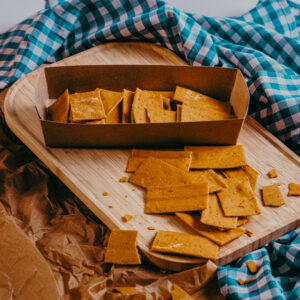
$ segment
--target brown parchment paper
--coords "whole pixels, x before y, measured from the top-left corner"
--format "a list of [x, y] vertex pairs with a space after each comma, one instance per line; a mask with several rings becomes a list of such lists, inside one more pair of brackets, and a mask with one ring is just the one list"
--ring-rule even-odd
[[[64, 185], [11, 133], [5, 124], [1, 114], [0, 135], [0, 203], [8, 217], [13, 218], [15, 225], [25, 233], [24, 238], [29, 239], [33, 247], [37, 247], [52, 270], [57, 286], [60, 299], [170, 299], [170, 293], [168, 292], [175, 283], [196, 299], [222, 299], [216, 280], [216, 266], [211, 262], [199, 267], [179, 273], [170, 274], [164, 270], [159, 269], [145, 261], [139, 266], [119, 266], [102, 263], [109, 234], [109, 230]], [[122, 295], [115, 292], [113, 288], [119, 286], [135, 286], [140, 295]], [[10, 294], [17, 282], [12, 282], [8, 284], [0, 285], [3, 295]], [[0, 269], [0, 278], [7, 278], [7, 269]], [[15, 245], [21, 248], [20, 240], [16, 241], [11, 237]], [[86, 274], [87, 271], [95, 273], [92, 275]], [[5, 252], [0, 249], [0, 257]], [[37, 271], [35, 276], [39, 277], [41, 274]], [[39, 291], [37, 282], [35, 290]], [[22, 299], [15, 296], [13, 299]], [[34, 260], [31, 264], [35, 264]]]

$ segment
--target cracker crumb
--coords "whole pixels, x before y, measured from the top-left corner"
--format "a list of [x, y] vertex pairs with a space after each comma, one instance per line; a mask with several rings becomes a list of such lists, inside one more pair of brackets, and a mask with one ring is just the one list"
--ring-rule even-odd
[[240, 278], [238, 278], [237, 281], [239, 285], [243, 285], [244, 283], [244, 281]]
[[128, 214], [124, 215], [122, 218], [123, 222], [127, 222], [131, 220], [131, 219], [134, 217]]
[[125, 198], [128, 198], [128, 195], [125, 195]]
[[254, 281], [256, 279], [253, 278], [249, 278], [251, 279], [248, 279], [244, 281], [244, 285], [245, 285]]
[[251, 293], [255, 291], [255, 289], [253, 289], [249, 292]]
[[300, 196], [300, 185], [293, 182], [292, 182], [290, 183], [289, 184], [289, 189], [288, 196]]
[[148, 226], [147, 229], [150, 230], [155, 230], [155, 227], [151, 226]]
[[270, 170], [267, 174], [269, 178], [277, 178], [278, 177], [278, 173], [277, 173], [276, 169], [271, 169], [273, 170]]
[[247, 264], [249, 272], [252, 273], [256, 273], [258, 269], [258, 267], [254, 261], [250, 260]]
[[102, 196], [103, 195], [104, 196], [108, 196], [109, 195], [108, 192], [103, 192]]
[[113, 206], [111, 205], [107, 206], [110, 208], [113, 208]]
[[132, 191], [135, 191], [135, 188], [132, 188]]
[[253, 236], [253, 232], [249, 230], [246, 230], [246, 234], [250, 237]]
[[127, 182], [128, 181], [128, 177], [121, 177], [119, 181], [122, 183]]
[[93, 276], [95, 273], [96, 272], [92, 269], [90, 269], [86, 271], [82, 274], [90, 275], [88, 276]]

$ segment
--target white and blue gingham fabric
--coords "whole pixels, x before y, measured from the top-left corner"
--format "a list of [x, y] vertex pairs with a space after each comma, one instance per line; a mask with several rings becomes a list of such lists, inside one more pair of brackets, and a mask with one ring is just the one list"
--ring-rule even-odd
[[251, 97], [250, 114], [266, 128], [300, 155], [300, 5], [298, 0], [260, 0], [256, 7], [241, 17], [235, 18], [214, 18], [182, 12], [161, 0], [46, 0], [46, 8], [0, 35], [0, 90], [6, 88], [23, 75], [32, 71], [42, 64], [54, 62], [99, 44], [114, 41], [137, 40], [151, 42], [170, 49], [186, 60], [190, 65], [200, 65], [239, 68], [247, 81]]
[[[218, 282], [222, 293], [227, 299], [234, 300], [242, 299], [247, 300], [293, 300], [300, 299], [300, 228], [287, 234], [262, 248], [244, 256], [232, 265], [218, 268]], [[254, 261], [259, 267], [257, 273], [251, 274], [248, 270], [247, 264], [250, 260]], [[239, 278], [244, 281], [248, 279], [255, 279], [246, 285], [239, 285], [237, 281]]]

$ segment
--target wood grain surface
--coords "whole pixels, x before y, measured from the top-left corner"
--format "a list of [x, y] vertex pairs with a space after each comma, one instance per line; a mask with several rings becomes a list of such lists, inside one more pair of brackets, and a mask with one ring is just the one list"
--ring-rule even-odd
[[[7, 124], [11, 129], [50, 169], [59, 178], [111, 229], [117, 228], [124, 229], [135, 229], [139, 231], [138, 245], [144, 256], [159, 266], [167, 269], [179, 271], [204, 262], [200, 259], [153, 253], [148, 250], [157, 230], [166, 230], [177, 231], [195, 234], [195, 232], [170, 215], [147, 215], [143, 214], [145, 191], [128, 183], [120, 183], [119, 179], [124, 176], [130, 176], [125, 171], [130, 150], [46, 148], [39, 120], [36, 113], [34, 103], [35, 81], [40, 70], [36, 70], [17, 81], [9, 90], [5, 98], [4, 107], [4, 112]], [[263, 214], [250, 217], [248, 223], [243, 226], [254, 233], [251, 237], [244, 235], [238, 239], [220, 248], [217, 264], [224, 265], [298, 227], [300, 212], [299, 197], [287, 197], [288, 183], [293, 182], [300, 183], [300, 158], [251, 118], [247, 116], [238, 143], [244, 145], [248, 163], [260, 173], [256, 193]], [[65, 59], [52, 65], [113, 64], [141, 64], [183, 65], [187, 64], [171, 52], [155, 45], [142, 43], [112, 43], [99, 46]], [[286, 204], [278, 208], [264, 207], [262, 203], [260, 191], [263, 185], [268, 185], [277, 182], [282, 183], [280, 187], [285, 199]], [[279, 177], [274, 179], [269, 179], [266, 174], [272, 167], [277, 170]], [[128, 213], [134, 217], [128, 222], [123, 222], [121, 217]], [[107, 192], [109, 196], [103, 196], [103, 192]], [[154, 227], [156, 230], [149, 230], [148, 227]]]

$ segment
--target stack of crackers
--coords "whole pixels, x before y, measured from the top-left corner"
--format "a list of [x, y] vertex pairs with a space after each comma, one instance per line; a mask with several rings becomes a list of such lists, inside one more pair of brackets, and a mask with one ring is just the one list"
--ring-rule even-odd
[[183, 151], [164, 151], [142, 150], [133, 149], [128, 162], [127, 172], [134, 172], [128, 180], [132, 183], [146, 189], [145, 214], [153, 214], [174, 213], [180, 220], [195, 230], [198, 235], [192, 235], [176, 232], [158, 231], [151, 247], [152, 251], [180, 254], [216, 260], [219, 247], [249, 232], [239, 227], [247, 222], [247, 217], [261, 213], [254, 193], [258, 174], [252, 167], [247, 164], [243, 148], [240, 144], [235, 146], [202, 146], [196, 147], [186, 146]]
[[177, 86], [175, 91], [156, 91], [142, 90], [138, 88], [133, 92], [125, 89], [121, 92], [112, 91], [98, 88], [93, 91], [79, 93], [69, 94], [68, 89], [52, 104], [48, 107], [47, 114], [47, 119], [58, 122], [63, 122], [93, 124], [143, 123], [181, 122], [194, 121], [207, 121], [231, 119], [236, 117], [231, 112], [232, 110], [229, 102], [223, 102], [192, 90]]

